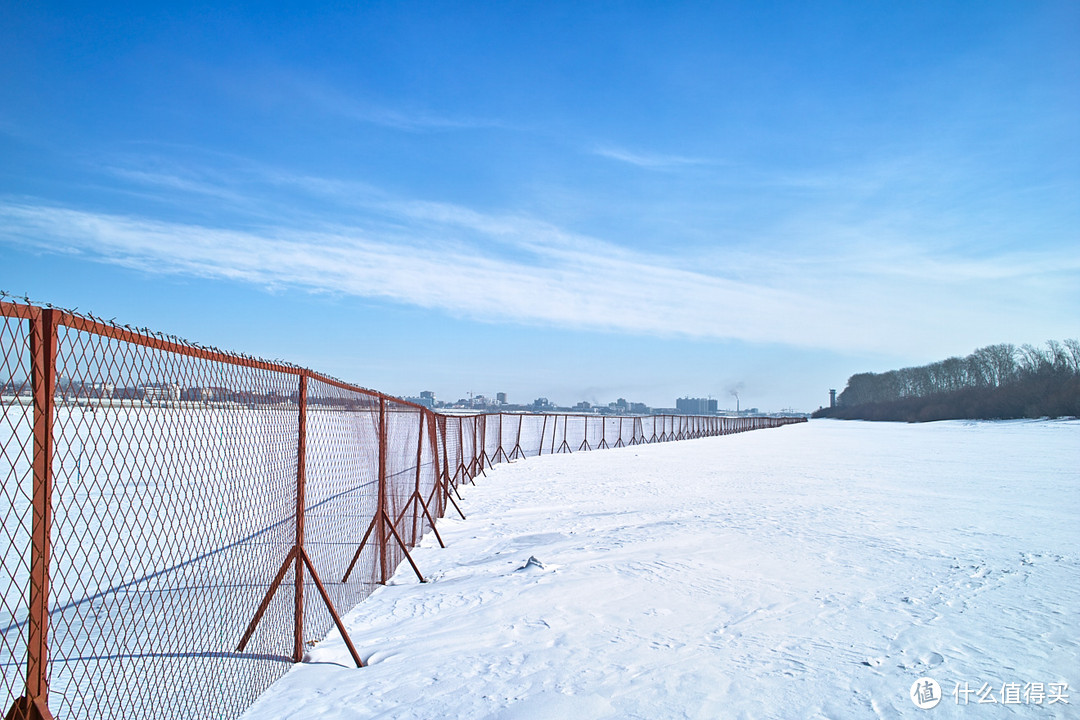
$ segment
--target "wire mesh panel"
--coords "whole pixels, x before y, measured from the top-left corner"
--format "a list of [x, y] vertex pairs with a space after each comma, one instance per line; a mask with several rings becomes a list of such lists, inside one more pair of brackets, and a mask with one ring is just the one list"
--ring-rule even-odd
[[503, 461], [511, 461], [518, 458], [526, 457], [535, 454], [528, 451], [533, 448], [534, 443], [530, 441], [526, 434], [528, 431], [523, 419], [531, 416], [518, 413], [508, 413], [503, 415], [501, 420], [502, 426], [502, 441], [501, 452]]
[[4, 303], [4, 310], [11, 314], [0, 317], [0, 484], [0, 514], [3, 518], [3, 526], [0, 530], [0, 551], [4, 560], [0, 573], [0, 627], [4, 628], [0, 642], [0, 698], [3, 702], [2, 712], [22, 695], [25, 683], [29, 612], [31, 534], [33, 518], [32, 492], [33, 434], [33, 396], [31, 381], [29, 320], [15, 315], [16, 309]]
[[519, 416], [520, 429], [519, 433], [520, 441], [519, 447], [525, 457], [537, 456], [542, 454], [549, 422], [550, 416], [545, 414], [540, 416], [534, 415], [523, 415]]
[[[346, 582], [342, 580], [350, 561], [375, 517], [378, 501], [379, 461], [379, 397], [310, 378], [307, 384], [303, 545], [335, 608], [344, 612], [371, 593], [379, 579], [379, 545], [377, 541], [367, 543]], [[303, 641], [307, 647], [323, 638], [334, 624], [328, 610], [319, 600], [312, 575], [305, 572]]]
[[441, 455], [439, 451], [439, 437], [437, 419], [434, 413], [427, 413], [425, 419], [425, 425], [424, 448], [422, 458], [422, 465], [424, 469], [421, 478], [421, 495], [427, 499], [426, 507], [429, 523], [445, 515], [448, 503], [448, 489], [444, 475]]
[[567, 451], [572, 452], [580, 449], [584, 449], [586, 423], [587, 417], [572, 415], [570, 416], [564, 416], [565, 426], [565, 431], [563, 439]]
[[434, 528], [434, 522], [443, 512], [444, 497], [440, 496], [439, 471], [431, 433], [431, 414], [423, 411], [410, 412], [417, 427], [416, 441], [417, 445], [416, 459], [412, 463], [414, 467], [412, 491], [402, 512], [395, 517], [395, 522], [401, 535], [409, 547], [417, 545], [428, 530]]
[[404, 536], [403, 531], [416, 525], [418, 521], [417, 513], [419, 509], [413, 501], [418, 470], [417, 453], [422, 450], [421, 425], [421, 416], [414, 406], [388, 401], [385, 405], [384, 421], [386, 428], [386, 439], [384, 444], [386, 476], [385, 498], [387, 513], [397, 537], [391, 537], [391, 532], [384, 533], [384, 540], [387, 544], [387, 574], [391, 573], [405, 558], [404, 551], [416, 539]]
[[598, 426], [595, 421], [599, 418], [586, 416], [575, 417], [573, 425], [576, 427], [580, 425], [582, 433], [580, 442], [575, 441], [573, 446], [576, 451], [580, 451], [591, 450], [599, 438]]
[[450, 432], [452, 447], [456, 446], [457, 467], [454, 471], [454, 478], [457, 483], [467, 482], [472, 477], [470, 470], [473, 458], [472, 447], [472, 423], [471, 418], [461, 417], [456, 417]]
[[288, 547], [293, 534], [298, 422], [295, 376], [174, 353], [68, 326], [57, 330], [55, 414], [53, 428], [53, 507], [50, 618], [49, 706], [62, 717], [109, 717], [128, 713], [176, 719], [206, 712], [225, 717], [238, 714], [274, 679], [288, 670], [288, 599], [279, 595], [245, 655], [231, 652]]
[[484, 416], [483, 433], [483, 451], [486, 464], [494, 464], [503, 460], [502, 448], [504, 447], [503, 426], [503, 414], [489, 414]]
[[[545, 441], [542, 445], [542, 451], [553, 454], [557, 452], [556, 448], [563, 452], [563, 442], [565, 435], [565, 417], [557, 414], [550, 417], [550, 428], [545, 426]], [[550, 443], [546, 442], [550, 436]]]
[[587, 416], [583, 418], [585, 427], [584, 438], [582, 445], [583, 449], [590, 450], [600, 448], [600, 444], [604, 434], [604, 416], [599, 416], [591, 417]]
[[477, 451], [478, 429], [477, 416], [461, 417], [459, 426], [460, 430], [460, 440], [463, 463], [462, 470], [468, 479], [472, 479], [476, 473], [476, 462], [479, 456]]
[[463, 418], [456, 416], [439, 416], [438, 421], [438, 428], [440, 445], [443, 455], [442, 463], [445, 479], [454, 489], [464, 480], [465, 461], [461, 441], [463, 434], [461, 425]]
[[618, 441], [619, 417], [602, 417], [600, 421], [600, 436], [595, 449], [608, 449], [616, 447]]
[[568, 451], [568, 446], [566, 442], [566, 417], [562, 415], [551, 415], [550, 444], [545, 443], [543, 450], [548, 453], [554, 454]]

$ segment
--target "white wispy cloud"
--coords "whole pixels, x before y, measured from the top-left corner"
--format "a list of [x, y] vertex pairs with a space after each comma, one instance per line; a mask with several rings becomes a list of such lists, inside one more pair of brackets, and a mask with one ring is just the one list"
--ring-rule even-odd
[[[960, 340], [969, 348], [1006, 339], [1074, 336], [1073, 328], [1080, 260], [1076, 253], [1021, 253], [977, 259], [932, 252], [913, 244], [845, 245], [800, 254], [769, 246], [715, 254], [694, 261], [675, 252], [643, 252], [565, 230], [544, 221], [522, 215], [485, 213], [452, 204], [405, 200], [372, 191], [358, 200], [360, 209], [381, 214], [380, 222], [277, 224], [241, 230], [60, 207], [32, 199], [0, 198], [0, 241], [67, 253], [154, 273], [181, 274], [382, 299], [489, 322], [512, 322], [650, 335], [750, 341], [832, 349], [903, 353], [915, 348], [950, 353]], [[321, 180], [282, 176], [278, 182], [309, 186], [311, 192], [355, 194]]]
[[107, 167], [105, 171], [139, 189], [145, 194], [148, 188], [156, 188], [168, 195], [183, 193], [202, 196], [218, 201], [247, 206], [251, 205], [251, 198], [243, 193], [229, 188], [222, 184], [209, 182], [190, 176], [185, 176], [171, 172], [159, 172], [121, 167]]
[[589, 150], [592, 154], [609, 159], [647, 169], [662, 170], [668, 170], [680, 167], [709, 164], [707, 159], [670, 154], [636, 152], [613, 146], [597, 146]]
[[500, 119], [440, 113], [421, 106], [399, 107], [366, 99], [314, 79], [296, 77], [286, 73], [278, 76], [275, 92], [285, 93], [323, 112], [348, 118], [355, 121], [410, 132], [448, 131], [503, 127], [504, 123]]
[[[425, 240], [388, 242], [355, 229], [313, 231], [279, 230], [255, 233], [88, 212], [36, 204], [7, 202], [0, 205], [0, 240], [82, 255], [150, 272], [179, 273], [388, 299], [484, 320], [528, 322], [649, 334], [722, 337], [815, 344], [808, 322], [813, 315], [828, 314], [827, 303], [785, 291], [667, 267], [660, 257], [573, 250], [565, 239], [548, 247], [542, 237], [523, 261], [493, 255], [476, 246], [439, 246]], [[481, 221], [467, 217], [472, 227], [481, 226], [488, 232], [527, 234], [531, 227], [513, 228], [511, 219]]]

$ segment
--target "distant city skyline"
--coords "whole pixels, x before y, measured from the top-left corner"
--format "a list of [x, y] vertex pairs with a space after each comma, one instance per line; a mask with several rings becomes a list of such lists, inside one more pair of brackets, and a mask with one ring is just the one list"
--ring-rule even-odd
[[0, 289], [235, 351], [291, 362], [394, 395], [507, 392], [510, 398], [605, 403], [621, 397], [661, 407], [689, 394], [769, 410], [818, 408], [853, 374], [925, 364], [995, 343], [1035, 344], [1080, 334], [1080, 5], [1073, 2], [872, 4], [698, 3], [595, 6], [576, 3], [494, 4], [233, 5], [215, 10], [106, 2], [59, 8], [19, 2], [4, 10], [0, 87]]
[[[735, 408], [723, 407], [715, 398], [677, 398], [672, 403], [655, 406], [621, 397], [607, 402], [591, 402], [583, 399], [572, 403], [558, 402], [542, 396], [532, 400], [510, 401], [506, 392], [497, 392], [493, 398], [481, 393], [455, 399], [441, 398], [432, 391], [421, 391], [418, 395], [404, 396], [404, 400], [435, 409], [458, 409], [524, 411], [567, 411], [612, 414], [650, 414], [655, 412], [704, 415], [723, 413], [738, 413], [740, 409], [737, 402]], [[770, 412], [797, 412], [793, 408], [780, 408]], [[759, 408], [742, 408], [743, 412], [759, 413]]]

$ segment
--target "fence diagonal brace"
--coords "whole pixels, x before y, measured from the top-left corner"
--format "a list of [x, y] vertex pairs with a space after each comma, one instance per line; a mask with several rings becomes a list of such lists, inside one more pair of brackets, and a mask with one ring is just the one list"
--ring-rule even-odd
[[442, 548], [446, 547], [437, 529], [435, 521], [426, 503], [424, 503], [418, 494], [417, 499], [420, 504], [439, 543]]
[[364, 663], [359, 656], [346, 630], [340, 617], [336, 611], [321, 580], [305, 550], [301, 546], [299, 549], [300, 555], [321, 596], [324, 603], [343, 639], [350, 653], [358, 668], [364, 667]]
[[427, 505], [419, 492], [414, 492], [395, 521], [395, 525], [400, 523], [413, 503], [418, 503], [424, 514], [427, 518], [442, 548], [446, 547], [439, 534]]
[[389, 521], [389, 518], [383, 513], [383, 519], [394, 538], [396, 539], [410, 565], [421, 583], [427, 583], [419, 569], [409, 553], [408, 548], [401, 538], [396, 529]]
[[395, 526], [400, 524], [419, 495], [414, 491], [393, 522]]
[[464, 514], [451, 494], [447, 493], [447, 497], [453, 505], [461, 517], [462, 520], [465, 520], [466, 518]]
[[294, 545], [287, 555], [248, 627], [235, 652], [242, 652], [253, 634], [267, 609], [272, 598], [276, 592], [287, 572], [290, 563], [295, 560], [298, 546]]
[[380, 513], [376, 513], [368, 527], [342, 579], [343, 583], [347, 581], [367, 542], [380, 516]]

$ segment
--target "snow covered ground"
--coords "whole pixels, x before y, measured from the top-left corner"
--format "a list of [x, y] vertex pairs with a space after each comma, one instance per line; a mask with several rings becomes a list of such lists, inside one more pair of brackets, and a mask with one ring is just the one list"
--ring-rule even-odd
[[[428, 537], [414, 555], [431, 582], [418, 585], [407, 566], [347, 616], [346, 626], [369, 667], [354, 669], [336, 631], [262, 697], [244, 718], [795, 718], [932, 717], [945, 718], [1078, 717], [1080, 702], [1080, 421], [948, 422], [918, 425], [824, 421], [723, 437], [536, 458], [497, 467], [465, 490], [467, 521], [449, 517], [439, 522], [447, 550]], [[943, 698], [933, 710], [919, 709], [908, 695], [913, 683], [924, 676], [938, 681]]]

